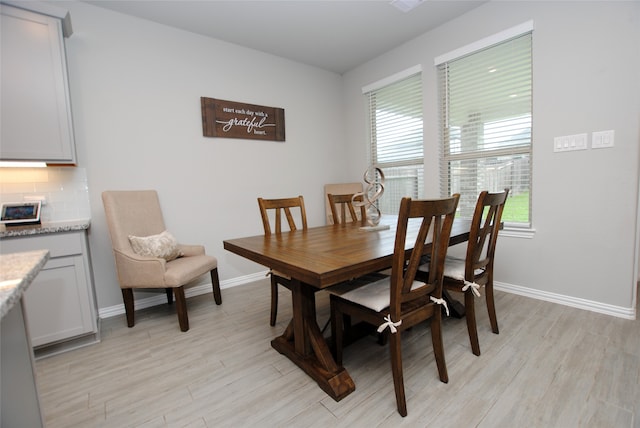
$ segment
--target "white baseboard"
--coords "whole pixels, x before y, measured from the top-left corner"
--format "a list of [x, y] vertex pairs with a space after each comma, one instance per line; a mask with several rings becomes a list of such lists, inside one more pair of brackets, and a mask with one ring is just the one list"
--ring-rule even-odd
[[[602, 303], [529, 288], [501, 282], [495, 282], [494, 287], [498, 290], [523, 296], [585, 310], [631, 320], [636, 319], [636, 312], [634, 308], [626, 308]], [[243, 276], [222, 281], [221, 286], [222, 290], [249, 283], [265, 278], [265, 271]], [[163, 292], [155, 296], [135, 301], [135, 309], [142, 309], [166, 303], [166, 296]], [[123, 314], [125, 313], [124, 304], [121, 304], [99, 309], [99, 318], [107, 318]], [[212, 287], [211, 283], [207, 283], [185, 289], [185, 295], [187, 298], [212, 292]]]
[[586, 310], [599, 313], [632, 320], [636, 319], [636, 312], [635, 308], [626, 308], [569, 296], [548, 292], [538, 290], [510, 284], [495, 282], [493, 287], [497, 290], [555, 303], [567, 306]]
[[[249, 283], [265, 278], [265, 271], [239, 277], [227, 280], [221, 281], [220, 288], [222, 290]], [[137, 310], [159, 305], [166, 304], [167, 298], [165, 293], [160, 293], [152, 297], [135, 300], [135, 309]], [[212, 293], [212, 283], [207, 283], [191, 287], [185, 289], [185, 297], [187, 298], [208, 293]], [[125, 314], [124, 303], [99, 309], [99, 318], [107, 318], [123, 314]], [[224, 302], [224, 294], [223, 299]]]

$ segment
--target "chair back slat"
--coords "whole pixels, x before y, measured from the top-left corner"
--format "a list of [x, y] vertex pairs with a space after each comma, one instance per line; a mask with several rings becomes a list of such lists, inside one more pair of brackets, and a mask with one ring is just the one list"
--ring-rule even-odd
[[[359, 217], [353, 201], [362, 202], [364, 197], [361, 195], [354, 197], [354, 193], [348, 194], [327, 194], [334, 224], [345, 224], [349, 222], [364, 221], [366, 220], [366, 209], [364, 205], [361, 205], [358, 209], [360, 213]], [[349, 220], [347, 220], [347, 211], [349, 215]]]
[[486, 191], [481, 192], [477, 201], [470, 231], [470, 235], [467, 248], [465, 270], [465, 280], [473, 282], [478, 282], [478, 277], [482, 278], [482, 274], [478, 274], [476, 270], [481, 270], [484, 272], [491, 272], [492, 270], [496, 244], [501, 222], [502, 215], [509, 191], [509, 189], [505, 189], [504, 191], [496, 193], [490, 193]]
[[275, 233], [278, 234], [282, 233], [283, 227], [282, 213], [284, 212], [284, 216], [286, 220], [289, 230], [293, 231], [298, 229], [292, 209], [296, 208], [299, 209], [299, 217], [302, 230], [307, 229], [307, 222], [303, 196], [290, 198], [270, 199], [257, 198], [261, 214], [264, 230], [267, 235], [272, 233], [271, 223], [268, 212], [273, 209], [274, 213]]
[[[403, 198], [400, 205], [392, 265], [391, 280], [390, 312], [393, 319], [402, 319], [406, 314], [402, 314], [402, 305], [424, 298], [429, 295], [442, 298], [442, 281], [444, 270], [444, 261], [449, 244], [449, 240], [452, 226], [459, 199], [459, 194], [455, 194], [449, 198], [434, 200], [413, 200], [409, 198]], [[430, 256], [431, 267], [428, 280], [421, 286], [412, 290], [416, 274], [425, 251], [426, 241], [432, 241]], [[407, 252], [406, 247], [407, 233], [409, 229], [417, 228], [416, 239], [411, 251]]]
[[359, 182], [353, 182], [349, 183], [333, 183], [324, 185], [325, 202], [326, 224], [334, 224], [338, 222], [333, 220], [333, 216], [331, 210], [331, 205], [328, 201], [328, 197], [325, 195], [331, 194], [335, 195], [348, 194], [363, 193], [363, 184]]

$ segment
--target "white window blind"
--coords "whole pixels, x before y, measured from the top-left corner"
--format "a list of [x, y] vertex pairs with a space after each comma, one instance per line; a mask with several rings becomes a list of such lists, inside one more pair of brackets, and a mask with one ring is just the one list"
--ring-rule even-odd
[[531, 206], [532, 76], [531, 31], [523, 34], [456, 59], [447, 60], [438, 66], [440, 116], [441, 162], [441, 192], [444, 197], [456, 192], [461, 194], [458, 216], [471, 219], [478, 194], [484, 190], [495, 191], [510, 188], [509, 198], [503, 214], [503, 221], [510, 226], [531, 227]]
[[399, 80], [365, 92], [369, 108], [370, 132], [370, 163], [379, 167], [385, 174], [385, 192], [378, 201], [378, 207], [383, 214], [397, 214], [402, 197], [407, 196], [418, 198], [423, 192], [423, 173], [424, 167], [423, 138], [422, 91], [421, 72], [408, 76], [404, 76]]

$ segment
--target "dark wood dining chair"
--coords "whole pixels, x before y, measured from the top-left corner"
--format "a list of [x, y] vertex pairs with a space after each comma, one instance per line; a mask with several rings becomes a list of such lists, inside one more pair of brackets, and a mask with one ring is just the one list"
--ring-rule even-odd
[[[258, 198], [258, 202], [264, 229], [265, 236], [273, 233], [278, 234], [282, 232], [284, 227], [292, 231], [298, 229], [294, 215], [297, 211], [299, 223], [302, 230], [307, 229], [307, 221], [303, 195], [298, 197], [275, 199], [268, 199]], [[291, 289], [291, 278], [270, 268], [269, 272], [271, 284], [271, 302], [270, 325], [274, 326], [277, 318], [278, 300], [278, 283], [288, 289]], [[273, 213], [274, 230], [272, 233], [271, 221], [269, 216], [269, 212]], [[283, 224], [286, 219], [286, 226]]]
[[[475, 312], [475, 298], [481, 295], [480, 288], [484, 286], [486, 304], [493, 333], [498, 334], [499, 332], [495, 308], [493, 288], [493, 272], [495, 256], [495, 250], [503, 212], [509, 190], [505, 188], [504, 192], [492, 193], [484, 191], [479, 194], [472, 220], [469, 239], [467, 245], [466, 255], [464, 259], [448, 256], [445, 261], [443, 286], [447, 290], [463, 293], [466, 319], [469, 337], [473, 354], [480, 356], [480, 351]], [[430, 268], [426, 265], [419, 268], [418, 278]]]
[[[366, 207], [363, 205], [356, 207], [353, 202], [354, 200], [354, 193], [347, 194], [327, 194], [329, 205], [331, 210], [332, 218], [335, 224], [345, 224], [349, 222], [364, 222], [366, 219]], [[363, 202], [363, 195], [358, 195], [355, 199], [356, 202]]]
[[325, 208], [326, 218], [327, 224], [334, 224], [333, 216], [331, 211], [330, 204], [326, 195], [331, 194], [337, 195], [342, 194], [351, 194], [363, 192], [363, 184], [360, 182], [351, 182], [349, 183], [330, 183], [324, 185], [325, 203]]
[[[455, 194], [450, 198], [434, 200], [415, 200], [405, 197], [401, 201], [398, 217], [391, 272], [391, 276], [382, 279], [341, 295], [331, 294], [330, 299], [333, 347], [337, 364], [342, 364], [344, 331], [343, 316], [347, 314], [364, 322], [378, 327], [378, 333], [388, 330], [392, 372], [398, 412], [403, 416], [407, 415], [403, 376], [401, 345], [401, 332], [429, 319], [432, 343], [440, 380], [446, 384], [448, 380], [441, 329], [442, 305], [447, 305], [442, 298], [442, 283], [444, 263], [459, 195]], [[424, 281], [416, 281], [415, 278], [426, 244], [430, 239], [432, 243], [430, 254], [430, 273]], [[405, 248], [409, 219], [419, 222], [419, 229], [414, 246], [407, 261]]]

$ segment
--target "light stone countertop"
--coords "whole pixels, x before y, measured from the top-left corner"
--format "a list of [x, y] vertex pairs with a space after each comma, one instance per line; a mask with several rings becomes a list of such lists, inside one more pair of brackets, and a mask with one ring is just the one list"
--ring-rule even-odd
[[0, 319], [4, 317], [15, 304], [19, 302], [24, 292], [44, 266], [49, 258], [49, 250], [33, 251], [0, 255]]
[[79, 219], [77, 220], [50, 222], [44, 222], [40, 225], [8, 226], [0, 225], [0, 238], [5, 238], [36, 235], [43, 234], [55, 233], [84, 230], [89, 229], [91, 223], [90, 219]]

